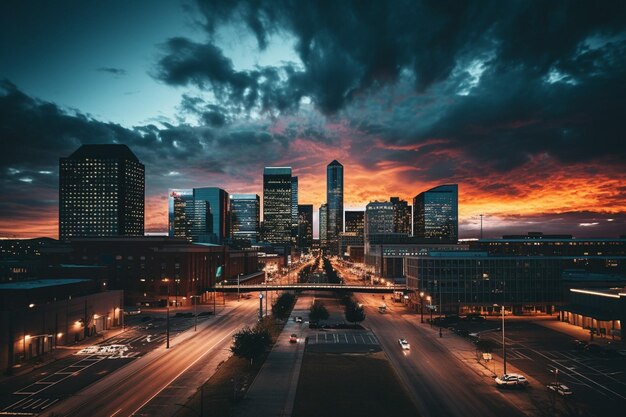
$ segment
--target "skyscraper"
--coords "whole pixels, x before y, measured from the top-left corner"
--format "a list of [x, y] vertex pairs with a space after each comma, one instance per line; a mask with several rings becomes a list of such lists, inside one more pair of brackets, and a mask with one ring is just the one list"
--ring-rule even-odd
[[418, 194], [414, 199], [413, 203], [414, 209], [413, 220], [413, 233], [415, 237], [448, 243], [456, 243], [458, 239], [458, 184], [440, 185], [439, 186]]
[[228, 193], [220, 188], [208, 187], [193, 189], [169, 189], [168, 205], [169, 236], [178, 237], [184, 237], [193, 242], [219, 244], [229, 236], [229, 208]]
[[83, 145], [68, 157], [60, 159], [59, 184], [59, 236], [61, 240], [77, 237], [140, 236], [144, 235], [145, 170], [144, 166], [126, 145], [114, 144]]
[[311, 248], [313, 241], [313, 205], [298, 205], [298, 247], [303, 248]]
[[228, 194], [224, 189], [213, 187], [193, 188], [193, 195], [196, 202], [205, 200], [207, 208], [205, 212], [208, 211], [206, 219], [206, 233], [194, 236], [194, 242], [221, 244], [229, 235], [230, 229], [229, 220], [230, 203]]
[[356, 233], [361, 236], [365, 235], [364, 234], [364, 211], [345, 211], [345, 232]]
[[291, 177], [291, 212], [292, 216], [291, 229], [291, 239], [293, 245], [297, 245], [298, 241], [298, 180], [298, 176]]
[[189, 212], [192, 204], [194, 204], [193, 193], [193, 189], [170, 189], [168, 193], [168, 235], [172, 237], [183, 237], [191, 241], [192, 218]]
[[320, 248], [323, 250], [327, 248], [328, 242], [327, 236], [328, 226], [328, 212], [326, 204], [322, 204], [319, 209], [319, 236]]
[[366, 206], [365, 215], [365, 233], [367, 237], [374, 234], [388, 234], [393, 233], [394, 227], [394, 217], [393, 204], [390, 202], [371, 202]]
[[292, 171], [290, 167], [265, 167], [263, 179], [263, 208], [264, 238], [267, 242], [280, 244], [291, 243], [292, 227]]
[[328, 213], [327, 236], [328, 246], [334, 248], [336, 244], [339, 233], [343, 231], [343, 201], [344, 193], [343, 166], [338, 161], [334, 160], [327, 166], [327, 207]]
[[260, 199], [258, 195], [254, 194], [230, 194], [231, 225], [231, 238], [239, 240], [248, 240], [252, 242], [257, 242], [259, 238], [260, 204]]
[[411, 234], [411, 206], [408, 205], [407, 201], [402, 200], [398, 197], [391, 197], [389, 201], [393, 204], [394, 216], [394, 233], [399, 233], [409, 235]]

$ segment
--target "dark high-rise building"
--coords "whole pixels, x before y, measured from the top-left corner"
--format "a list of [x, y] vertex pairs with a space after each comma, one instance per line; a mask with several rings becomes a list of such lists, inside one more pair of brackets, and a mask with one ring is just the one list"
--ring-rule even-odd
[[313, 205], [298, 205], [298, 247], [303, 248], [311, 248], [313, 243]]
[[228, 238], [230, 233], [229, 216], [230, 206], [229, 195], [225, 190], [215, 187], [193, 188], [193, 197], [196, 202], [206, 202], [206, 210], [200, 206], [197, 214], [206, 213], [206, 226], [204, 235], [201, 232], [194, 236], [194, 242], [220, 244], [222, 243], [224, 239]]
[[265, 167], [263, 179], [264, 186], [263, 193], [263, 208], [264, 238], [267, 242], [280, 244], [291, 243], [292, 229], [292, 171], [290, 167]]
[[229, 237], [229, 202], [228, 193], [220, 188], [207, 187], [194, 189], [170, 189], [168, 201], [168, 217], [169, 223], [168, 234], [172, 237], [183, 237], [191, 242], [220, 244], [225, 238]]
[[411, 206], [408, 205], [407, 201], [402, 200], [398, 197], [391, 197], [389, 201], [393, 204], [394, 216], [394, 233], [398, 233], [402, 234], [411, 235]]
[[145, 176], [145, 167], [126, 145], [116, 144], [83, 145], [68, 157], [60, 159], [59, 192], [59, 236], [61, 240], [79, 237], [133, 236], [142, 236], [144, 232]]
[[260, 199], [258, 195], [254, 194], [230, 194], [231, 225], [231, 238], [239, 240], [248, 240], [252, 242], [257, 242], [259, 238], [260, 204]]
[[378, 234], [389, 234], [393, 233], [394, 227], [394, 215], [393, 204], [390, 202], [379, 202], [371, 202], [366, 206], [365, 217], [365, 232], [366, 236]]
[[193, 202], [193, 189], [170, 189], [168, 192], [168, 235], [172, 237], [181, 237], [191, 241], [191, 220], [188, 216], [188, 208]]
[[421, 193], [414, 198], [413, 205], [413, 233], [414, 237], [449, 243], [455, 243], [458, 239], [458, 184], [449, 184], [436, 187]]
[[326, 249], [328, 244], [327, 234], [328, 226], [328, 212], [326, 204], [322, 204], [319, 209], [319, 243], [322, 250]]
[[344, 191], [343, 166], [338, 161], [334, 160], [327, 166], [327, 211], [328, 215], [327, 234], [328, 246], [335, 247], [340, 232], [343, 232], [343, 203]]
[[291, 191], [292, 189], [291, 198], [291, 232], [292, 244], [296, 245], [298, 242], [298, 181], [298, 177], [294, 176], [291, 180]]
[[345, 211], [345, 233], [356, 233], [361, 236], [365, 235], [364, 234], [364, 211]]

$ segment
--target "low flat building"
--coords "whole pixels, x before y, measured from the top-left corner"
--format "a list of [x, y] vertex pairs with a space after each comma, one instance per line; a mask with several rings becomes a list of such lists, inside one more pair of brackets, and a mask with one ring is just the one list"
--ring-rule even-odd
[[[204, 301], [208, 301], [215, 283], [227, 279], [236, 278], [238, 274], [247, 275], [259, 272], [257, 250], [231, 250], [226, 247], [212, 244], [191, 243], [181, 238], [157, 237], [119, 237], [121, 238], [75, 239], [42, 252], [47, 264], [53, 267], [48, 272], [54, 276], [61, 276], [71, 270], [83, 268], [82, 274], [88, 274], [87, 266], [100, 268], [91, 268], [95, 276], [82, 275], [88, 278], [100, 278], [102, 287], [124, 290], [126, 305], [165, 305], [168, 301], [172, 305], [191, 305], [191, 295], [200, 295]], [[77, 272], [72, 272], [71, 276], [76, 276]]]
[[560, 320], [582, 328], [589, 330], [591, 341], [594, 337], [607, 338], [623, 341], [621, 329], [621, 322], [626, 320], [626, 287], [618, 287], [614, 288], [594, 289], [593, 290], [578, 288], [579, 289], [570, 289], [569, 303], [561, 308], [559, 315]]
[[14, 366], [31, 359], [44, 355], [57, 346], [70, 345], [102, 331], [123, 325], [123, 291], [101, 291], [97, 282], [86, 279], [44, 279], [0, 284], [0, 368], [5, 369], [10, 373]]

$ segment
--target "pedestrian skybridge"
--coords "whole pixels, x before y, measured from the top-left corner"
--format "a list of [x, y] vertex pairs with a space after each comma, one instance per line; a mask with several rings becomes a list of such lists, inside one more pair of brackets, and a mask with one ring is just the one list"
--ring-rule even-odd
[[365, 293], [392, 293], [395, 291], [402, 291], [406, 290], [406, 286], [402, 285], [392, 285], [388, 286], [380, 285], [349, 285], [339, 284], [317, 283], [301, 283], [297, 284], [243, 284], [239, 285], [235, 284], [220, 284], [216, 285], [215, 290], [219, 292], [243, 292], [272, 291], [281, 290], [304, 291], [308, 290], [321, 291], [343, 291]]

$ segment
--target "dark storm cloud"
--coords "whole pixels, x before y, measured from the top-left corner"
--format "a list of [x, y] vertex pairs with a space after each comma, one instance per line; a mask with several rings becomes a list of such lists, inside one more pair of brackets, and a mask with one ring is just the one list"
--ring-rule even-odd
[[221, 49], [211, 43], [201, 44], [182, 38], [170, 38], [163, 47], [164, 54], [159, 62], [156, 77], [172, 85], [185, 85], [191, 83], [203, 88], [209, 88], [217, 97], [227, 100], [230, 106], [239, 110], [248, 111], [254, 108], [271, 114], [275, 111], [282, 111], [292, 109], [296, 107], [302, 95], [297, 87], [288, 82], [282, 82], [283, 78], [291, 80], [296, 72], [292, 66], [288, 65], [281, 67], [265, 67], [252, 71], [236, 71], [231, 60], [224, 55]]
[[[2, 146], [0, 157], [0, 182], [17, 188], [32, 185], [55, 188], [58, 175], [58, 161], [60, 157], [68, 156], [82, 144], [97, 143], [122, 143], [129, 146], [151, 173], [156, 174], [187, 169], [205, 172], [235, 172], [277, 158], [288, 147], [290, 139], [279, 133], [267, 133], [269, 124], [260, 122], [244, 124], [240, 123], [221, 128], [198, 126], [164, 124], [161, 128], [152, 124], [127, 128], [111, 123], [104, 123], [79, 113], [70, 113], [53, 103], [38, 100], [25, 94], [9, 81], [0, 82], [0, 135]], [[188, 111], [199, 111], [202, 118], [213, 118], [213, 125], [223, 125], [220, 119], [225, 110], [188, 97], [182, 102]], [[244, 146], [249, 152], [240, 152]]]
[[107, 73], [116, 76], [123, 76], [127, 74], [127, 72], [125, 69], [110, 67], [101, 67], [97, 69], [97, 71]]
[[[198, 5], [206, 20], [206, 29], [211, 36], [222, 24], [244, 24], [256, 36], [260, 48], [266, 48], [270, 36], [287, 33], [296, 39], [296, 51], [304, 66], [304, 71], [292, 71], [284, 82], [268, 84], [267, 94], [285, 89], [283, 83], [299, 91], [281, 97], [294, 100], [282, 109], [297, 106], [300, 96], [310, 96], [324, 113], [334, 113], [342, 108], [362, 91], [396, 81], [404, 71], [413, 74], [417, 91], [423, 91], [435, 83], [448, 79], [460, 62], [488, 52], [496, 53], [494, 64], [501, 71], [521, 66], [544, 72], [557, 63], [573, 54], [584, 40], [595, 35], [608, 36], [623, 32], [626, 6], [623, 2], [509, 1], [476, 2], [472, 1], [360, 1], [306, 2], [291, 0], [264, 2], [254, 1], [199, 1]], [[211, 85], [232, 90], [231, 97], [249, 106], [262, 93], [254, 89], [256, 81], [262, 76], [261, 71], [245, 73], [235, 71], [229, 59], [212, 43], [198, 44], [182, 38], [169, 39], [160, 66], [159, 78], [176, 85], [194, 83], [200, 86]], [[250, 88], [250, 96], [241, 92]]]

